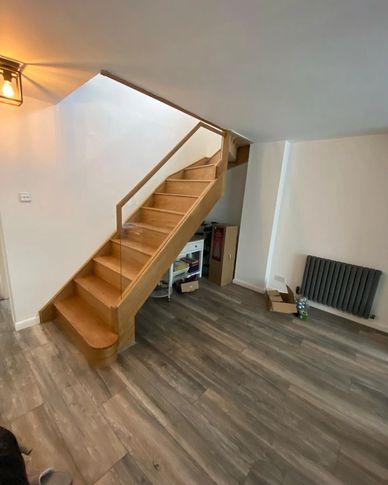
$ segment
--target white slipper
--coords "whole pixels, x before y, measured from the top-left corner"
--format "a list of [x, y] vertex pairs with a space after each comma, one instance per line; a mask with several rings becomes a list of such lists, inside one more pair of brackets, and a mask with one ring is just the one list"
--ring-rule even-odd
[[72, 478], [70, 474], [66, 472], [55, 471], [54, 469], [50, 468], [41, 473], [39, 477], [39, 485], [72, 485]]

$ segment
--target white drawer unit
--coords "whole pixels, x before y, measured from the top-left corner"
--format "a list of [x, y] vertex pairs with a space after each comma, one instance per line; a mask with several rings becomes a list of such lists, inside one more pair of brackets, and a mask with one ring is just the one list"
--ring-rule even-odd
[[196, 238], [189, 241], [182, 250], [177, 257], [176, 260], [187, 257], [190, 257], [198, 260], [198, 269], [191, 272], [187, 270], [185, 271], [180, 269], [178, 270], [174, 270], [175, 261], [171, 266], [168, 272], [168, 286], [165, 290], [158, 294], [154, 293], [154, 297], [166, 297], [170, 300], [172, 294], [173, 284], [175, 281], [195, 276], [202, 278], [203, 255], [204, 247], [204, 239], [196, 239]]
[[202, 239], [200, 240], [193, 240], [188, 242], [178, 256], [177, 260], [181, 257], [184, 257], [189, 254], [196, 252], [203, 252], [204, 244], [204, 240]]

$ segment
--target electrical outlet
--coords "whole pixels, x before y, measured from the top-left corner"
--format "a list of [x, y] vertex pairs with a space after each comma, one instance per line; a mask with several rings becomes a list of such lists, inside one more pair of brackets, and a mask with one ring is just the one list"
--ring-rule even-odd
[[32, 202], [32, 194], [29, 192], [20, 192], [19, 195], [19, 201], [23, 203], [27, 203]]

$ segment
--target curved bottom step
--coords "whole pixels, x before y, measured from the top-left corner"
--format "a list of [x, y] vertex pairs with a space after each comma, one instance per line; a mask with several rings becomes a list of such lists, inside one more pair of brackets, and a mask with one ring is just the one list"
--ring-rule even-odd
[[77, 294], [66, 299], [54, 303], [57, 313], [57, 318], [61, 325], [73, 342], [86, 357], [89, 362], [95, 366], [103, 366], [108, 365], [113, 362], [116, 358], [119, 336], [108, 327], [87, 303]]

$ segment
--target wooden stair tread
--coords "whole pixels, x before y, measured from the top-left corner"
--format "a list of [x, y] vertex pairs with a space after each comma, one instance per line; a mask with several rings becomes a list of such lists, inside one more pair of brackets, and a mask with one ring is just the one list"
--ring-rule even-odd
[[131, 265], [126, 261], [122, 261], [122, 264], [120, 266], [120, 260], [114, 256], [108, 255], [110, 256], [99, 256], [94, 258], [94, 261], [101, 264], [105, 266], [111, 270], [119, 274], [122, 274], [122, 276], [129, 280], [135, 279], [140, 269], [139, 267], [135, 267]]
[[140, 209], [145, 210], [155, 211], [161, 213], [166, 213], [171, 214], [184, 216], [186, 214], [185, 212], [175, 211], [174, 210], [157, 208], [153, 207], [144, 206]]
[[94, 274], [91, 274], [86, 276], [75, 278], [75, 282], [88, 292], [90, 293], [108, 307], [111, 307], [116, 305], [121, 295], [120, 291], [112, 285], [107, 282], [101, 278]]
[[156, 226], [155, 226], [151, 224], [140, 222], [134, 222], [130, 224], [132, 224], [136, 226], [136, 227], [140, 229], [144, 229], [160, 233], [168, 235], [171, 231], [168, 229]]
[[[165, 196], [181, 197], [192, 198], [198, 199], [200, 197], [197, 195], [179, 194], [171, 193], [159, 192], [155, 192], [154, 195]], [[182, 180], [184, 179], [180, 179], [178, 180]]]
[[195, 182], [210, 183], [215, 181], [214, 179], [210, 180], [206, 179], [207, 180], [199, 179], [179, 179], [169, 178], [165, 181], [170, 182], [176, 182], [191, 183]]
[[188, 171], [189, 170], [196, 170], [211, 167], [217, 167], [217, 165], [215, 164], [204, 164], [206, 165], [202, 165], [194, 166], [195, 167], [190, 166], [184, 169], [184, 170]]
[[112, 239], [112, 242], [123, 245], [124, 246], [144, 254], [148, 256], [152, 256], [155, 252], [155, 249], [151, 248], [151, 247], [146, 245], [146, 244], [134, 241], [124, 238], [118, 239], [120, 238], [114, 238], [116, 239]]
[[82, 298], [77, 295], [54, 303], [55, 307], [68, 322], [82, 339], [91, 347], [95, 349], [102, 349], [112, 347], [118, 340], [118, 335], [111, 330]]

